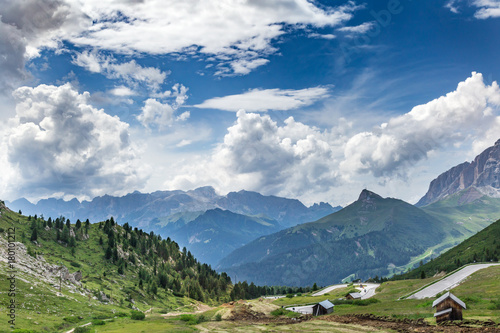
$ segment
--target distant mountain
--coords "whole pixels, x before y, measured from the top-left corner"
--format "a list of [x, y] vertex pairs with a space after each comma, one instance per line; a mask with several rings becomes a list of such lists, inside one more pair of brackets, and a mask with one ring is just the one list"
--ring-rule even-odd
[[105, 220], [113, 216], [116, 221], [122, 224], [127, 222], [133, 227], [138, 227], [148, 231], [153, 231], [165, 238], [169, 237], [188, 249], [202, 261], [213, 265], [232, 251], [257, 238], [297, 224], [316, 220], [338, 210], [342, 207], [333, 207], [325, 202], [307, 207], [298, 200], [271, 196], [264, 196], [258, 193], [246, 191], [232, 192], [224, 196], [218, 195], [212, 187], [203, 187], [189, 191], [159, 191], [151, 193], [134, 192], [121, 197], [105, 196], [95, 198], [91, 201], [80, 202], [76, 199], [69, 201], [53, 198], [41, 200], [35, 205], [22, 198], [9, 204], [15, 211], [20, 210], [26, 215], [35, 215], [55, 218], [62, 215], [74, 222], [78, 219], [84, 221], [88, 218], [91, 222]]
[[218, 208], [245, 215], [260, 216], [276, 220], [284, 227], [294, 226], [300, 223], [313, 221], [341, 209], [341, 207], [333, 207], [327, 203], [322, 203], [307, 207], [296, 199], [290, 199], [273, 196], [265, 196], [255, 192], [244, 191], [232, 192], [224, 196], [218, 195], [213, 188], [207, 186], [188, 191], [175, 190], [171, 191], [159, 191], [151, 193], [143, 193], [136, 191], [121, 197], [116, 197], [107, 195], [95, 198], [91, 201], [85, 201], [81, 202], [76, 199], [69, 201], [51, 198], [40, 200], [36, 205], [23, 198], [7, 203], [15, 210], [21, 210], [26, 215], [42, 214], [47, 217], [63, 215], [67, 218], [84, 220], [99, 221], [104, 220], [112, 216], [121, 223], [129, 222], [131, 225], [146, 228], [156, 219], [180, 213], [205, 211]]
[[500, 139], [495, 144], [495, 145], [487, 149], [475, 158], [473, 162], [465, 162], [450, 169], [439, 176], [431, 182], [428, 192], [422, 197], [416, 205], [417, 207], [425, 206], [440, 200], [448, 196], [469, 188], [474, 187], [478, 193], [492, 197], [500, 198]]
[[233, 252], [219, 263], [218, 269], [240, 280], [252, 281], [257, 284], [278, 285], [310, 285], [317, 281], [322, 284], [335, 283], [352, 274], [363, 279], [376, 275], [383, 276], [388, 274], [391, 268], [407, 264], [415, 256], [421, 255], [429, 248], [442, 242], [448, 234], [448, 229], [454, 229], [416, 207], [401, 200], [385, 198], [367, 190], [363, 190], [357, 201], [337, 212], [311, 223], [302, 224], [258, 239]]
[[161, 234], [168, 235], [178, 243], [181, 247], [186, 246], [200, 261], [214, 266], [221, 259], [236, 249], [261, 236], [270, 234], [283, 229], [276, 220], [263, 217], [253, 217], [234, 213], [226, 210], [216, 209], [205, 211], [207, 212], [181, 213], [163, 219], [153, 226], [153, 230]]

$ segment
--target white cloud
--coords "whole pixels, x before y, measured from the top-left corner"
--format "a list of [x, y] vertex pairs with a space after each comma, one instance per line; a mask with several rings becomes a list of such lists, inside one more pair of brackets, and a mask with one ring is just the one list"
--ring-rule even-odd
[[151, 67], [144, 67], [138, 64], [133, 60], [123, 63], [119, 63], [112, 57], [101, 55], [96, 52], [85, 51], [81, 53], [77, 53], [75, 58], [73, 59], [73, 63], [95, 73], [101, 73], [108, 78], [122, 80], [132, 85], [139, 83], [143, 83], [153, 90], [157, 90], [165, 80], [169, 72], [164, 72], [157, 68]]
[[457, 4], [458, 1], [456, 0], [450, 0], [445, 4], [445, 8], [447, 8], [453, 13], [458, 14], [459, 12], [459, 10]]
[[324, 192], [331, 188], [339, 182], [337, 171], [331, 166], [338, 164], [336, 157], [341, 157], [341, 152], [335, 150], [335, 142], [328, 133], [295, 121], [292, 117], [286, 119], [284, 125], [280, 126], [267, 115], [238, 111], [237, 116], [237, 122], [229, 128], [223, 143], [218, 146], [207, 160], [182, 166], [182, 174], [167, 182], [165, 186], [173, 188], [182, 188], [191, 187], [195, 184], [213, 184], [222, 191], [238, 189], [258, 190], [263, 193], [290, 196], [306, 196], [315, 192]]
[[[6, 149], [1, 151], [5, 154], [0, 160], [7, 163], [10, 171], [8, 183], [17, 185], [14, 195], [35, 198], [49, 196], [62, 191], [68, 196], [89, 197], [106, 194], [121, 194], [132, 188], [141, 188], [147, 176], [147, 167], [139, 162], [139, 152], [129, 140], [128, 124], [122, 122], [116, 117], [112, 117], [88, 104], [89, 96], [87, 92], [79, 94], [69, 84], [59, 86], [41, 85], [35, 88], [25, 87], [18, 88], [13, 94], [17, 101], [16, 116], [9, 121], [10, 128], [5, 135], [3, 144]], [[2, 172], [2, 184], [5, 176]]]
[[232, 95], [210, 99], [205, 101], [200, 104], [193, 106], [199, 108], [209, 108], [235, 112], [241, 109], [251, 112], [260, 112], [272, 110], [289, 110], [311, 105], [318, 100], [328, 97], [329, 89], [326, 87], [315, 87], [298, 90], [286, 89], [254, 89], [242, 94]]
[[329, 40], [337, 38], [336, 37], [336, 36], [332, 34], [326, 34], [312, 33], [308, 35], [308, 36], [312, 38], [327, 39]]
[[156, 95], [159, 98], [174, 100], [169, 104], [167, 102], [163, 103], [154, 98], [150, 98], [146, 100], [141, 113], [136, 117], [142, 125], [149, 128], [156, 127], [160, 130], [162, 130], [173, 125], [177, 121], [185, 121], [191, 116], [189, 111], [184, 112], [175, 118], [175, 112], [184, 104], [188, 97], [187, 94], [188, 88], [180, 84], [175, 84], [172, 88], [172, 90]]
[[[382, 195], [390, 195], [416, 201], [415, 187], [424, 192], [429, 181], [444, 170], [443, 165], [452, 166], [471, 158], [498, 140], [500, 129], [500, 89], [497, 83], [486, 85], [481, 74], [473, 73], [471, 77], [460, 83], [456, 90], [425, 104], [414, 107], [410, 112], [390, 119], [370, 131], [360, 132], [355, 130], [356, 124], [341, 118], [327, 131], [297, 121], [290, 117], [282, 125], [270, 118], [275, 114], [260, 114], [238, 111], [236, 124], [228, 128], [223, 141], [211, 152], [192, 160], [181, 160], [171, 168], [173, 176], [164, 183], [167, 188], [189, 189], [204, 185], [212, 185], [221, 193], [242, 189], [255, 190], [268, 194], [296, 197], [307, 203], [332, 198], [331, 202], [345, 203], [367, 186], [372, 189], [387, 191]], [[416, 163], [424, 159], [430, 159], [429, 164]], [[454, 157], [450, 150], [460, 155]], [[447, 158], [456, 158], [451, 163]]]
[[500, 17], [500, 0], [474, 0], [473, 5], [478, 8], [478, 10], [475, 14], [474, 16], [479, 19], [495, 18]]
[[236, 60], [231, 63], [231, 66], [233, 70], [234, 74], [246, 75], [256, 68], [264, 65], [268, 63], [270, 61], [269, 60], [261, 58], [256, 58], [258, 59], [246, 60], [247, 59]]
[[136, 93], [134, 91], [127, 87], [123, 86], [120, 86], [110, 90], [110, 93], [116, 96], [123, 97], [136, 95]]
[[360, 25], [356, 26], [348, 26], [337, 29], [350, 35], [361, 34], [363, 34], [367, 32], [374, 26], [374, 22], [365, 22]]
[[340, 165], [342, 171], [346, 173], [372, 173], [377, 177], [389, 175], [400, 172], [404, 173], [410, 166], [427, 157], [430, 152], [464, 141], [469, 138], [476, 138], [478, 142], [482, 140], [487, 132], [500, 130], [495, 124], [499, 119], [497, 113], [500, 106], [500, 89], [496, 82], [489, 86], [485, 85], [481, 74], [473, 72], [471, 77], [459, 84], [456, 90], [423, 105], [416, 106], [408, 113], [391, 119], [373, 131], [360, 133], [352, 137], [347, 143], [345, 149], [345, 160]]
[[225, 75], [229, 69], [235, 74], [244, 74], [264, 64], [264, 57], [275, 52], [276, 48], [272, 46], [272, 41], [286, 33], [286, 29], [297, 29], [321, 27], [336, 27], [351, 19], [354, 11], [360, 8], [351, 1], [342, 6], [326, 8], [317, 6], [314, 2], [306, 0], [293, 0], [267, 1], [263, 0], [245, 1], [193, 0], [179, 1], [172, 0], [162, 1], [145, 0], [132, 3], [108, 2], [89, 0], [81, 3], [81, 9], [93, 23], [91, 28], [77, 36], [70, 36], [69, 40], [77, 45], [126, 54], [140, 53], [157, 54], [173, 54], [190, 55], [201, 54], [212, 56], [224, 65], [225, 70], [217, 72]]

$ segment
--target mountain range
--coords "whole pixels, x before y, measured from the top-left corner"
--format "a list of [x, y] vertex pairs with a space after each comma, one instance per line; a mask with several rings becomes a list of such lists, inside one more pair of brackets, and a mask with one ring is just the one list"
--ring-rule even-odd
[[151, 193], [134, 192], [121, 197], [116, 197], [107, 195], [81, 202], [76, 199], [68, 201], [52, 198], [40, 200], [36, 205], [23, 198], [7, 203], [12, 209], [21, 211], [26, 215], [35, 215], [55, 218], [61, 215], [73, 221], [80, 220], [100, 221], [108, 219], [112, 216], [119, 224], [128, 223], [132, 226], [155, 232], [165, 238], [169, 237], [179, 243], [181, 247], [185, 246], [201, 261], [213, 265], [233, 250], [257, 238], [300, 223], [316, 220], [342, 208], [334, 207], [327, 203], [320, 203], [307, 207], [298, 200], [272, 196], [265, 196], [255, 192], [245, 191], [231, 192], [224, 196], [217, 194], [213, 188], [207, 186], [188, 191], [159, 191]]

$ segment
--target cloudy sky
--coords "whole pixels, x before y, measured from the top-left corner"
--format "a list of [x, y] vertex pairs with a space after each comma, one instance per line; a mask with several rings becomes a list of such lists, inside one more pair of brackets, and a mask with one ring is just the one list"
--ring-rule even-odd
[[170, 189], [191, 189], [210, 184], [221, 194], [243, 189], [300, 199], [307, 204], [322, 201], [343, 205], [356, 199], [363, 187], [414, 203], [424, 195], [431, 180], [454, 165], [472, 158], [500, 138], [500, 4], [500, 0], [383, 0], [379, 1], [303, 0], [0, 0], [0, 199], [9, 200], [25, 197], [33, 201], [48, 197], [89, 199], [103, 194], [122, 195], [137, 190], [145, 192]]

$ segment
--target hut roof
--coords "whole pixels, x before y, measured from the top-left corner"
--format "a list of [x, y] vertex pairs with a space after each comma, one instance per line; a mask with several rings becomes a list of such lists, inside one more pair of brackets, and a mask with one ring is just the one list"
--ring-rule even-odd
[[355, 298], [360, 298], [363, 296], [359, 293], [350, 293], [349, 295], [354, 298], [357, 299]]
[[436, 313], [435, 312], [434, 317], [442, 316], [440, 315], [446, 314], [452, 312], [452, 310], [454, 309], [450, 308]]
[[454, 295], [449, 292], [448, 292], [433, 302], [432, 307], [434, 307], [436, 306], [448, 298], [450, 298], [458, 304], [463, 308], [466, 309], [466, 306], [464, 302], [459, 299]]
[[319, 303], [317, 303], [323, 307], [323, 308], [328, 309], [332, 308], [334, 307], [334, 303], [333, 305], [329, 300], [325, 300], [323, 301]]

